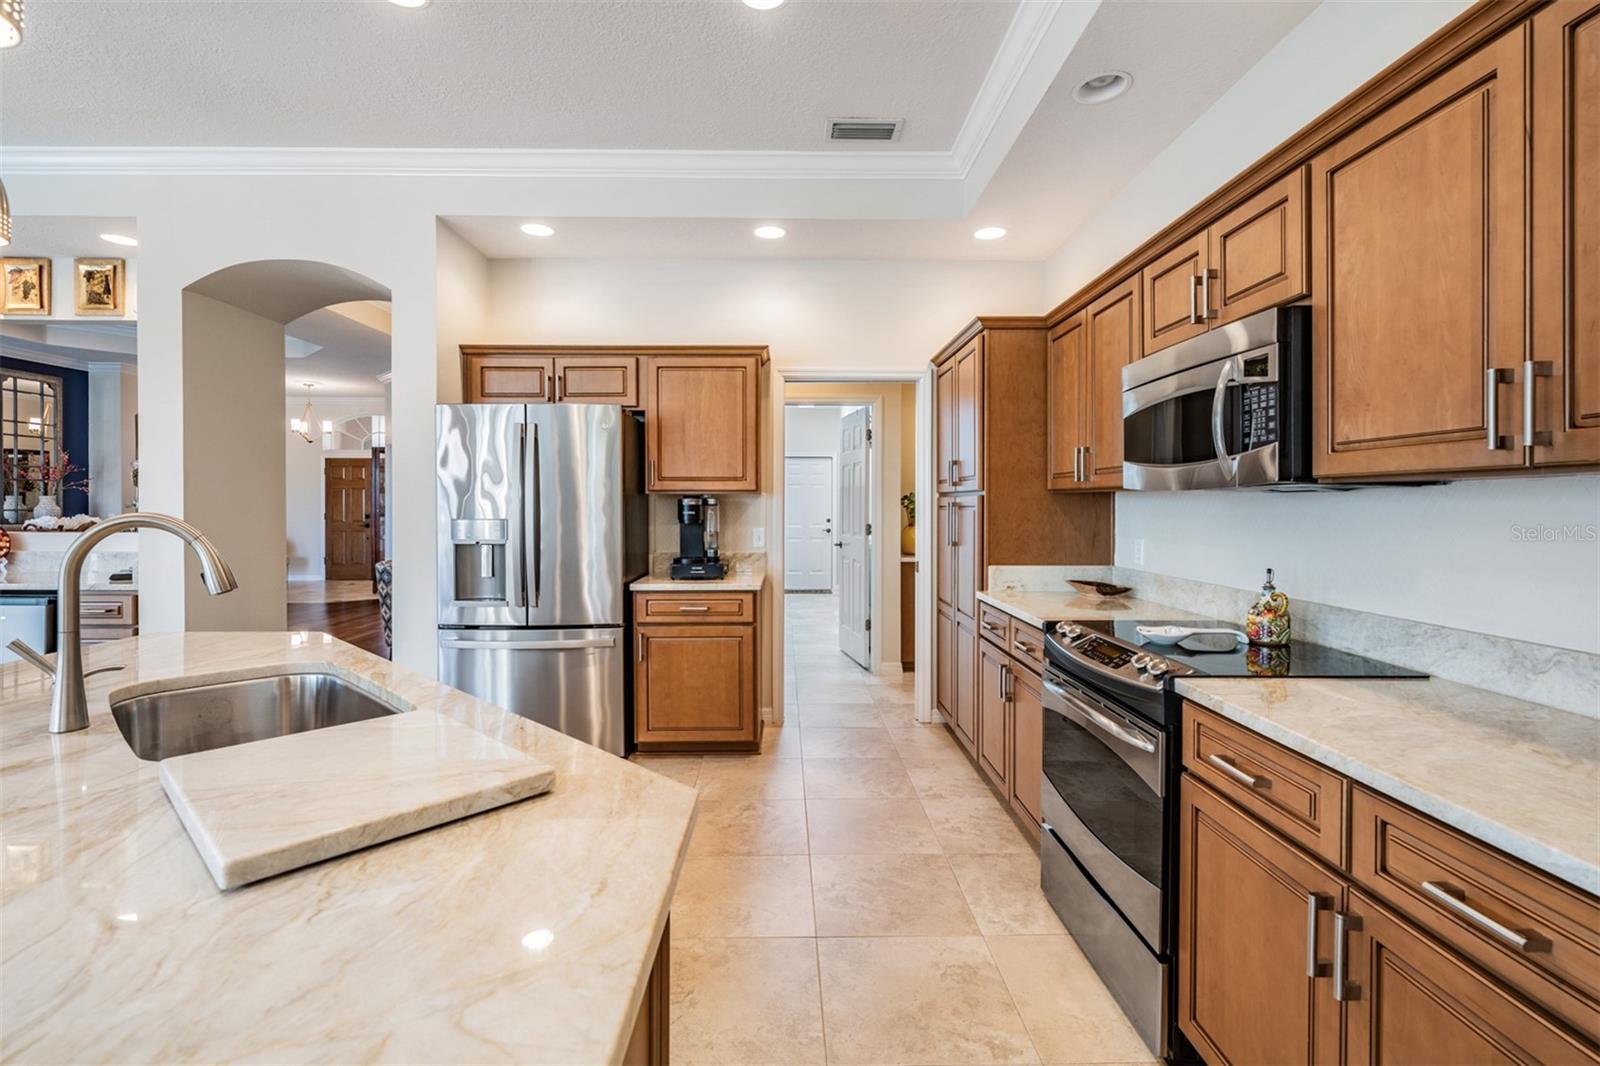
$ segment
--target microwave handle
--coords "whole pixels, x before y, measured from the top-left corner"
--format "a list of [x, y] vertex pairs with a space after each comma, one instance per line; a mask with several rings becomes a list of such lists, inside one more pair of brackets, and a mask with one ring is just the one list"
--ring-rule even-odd
[[1238, 358], [1231, 358], [1224, 361], [1213, 395], [1213, 406], [1211, 416], [1211, 430], [1218, 462], [1231, 480], [1237, 474], [1237, 457], [1228, 451], [1224, 433], [1224, 408], [1228, 386], [1238, 381]]

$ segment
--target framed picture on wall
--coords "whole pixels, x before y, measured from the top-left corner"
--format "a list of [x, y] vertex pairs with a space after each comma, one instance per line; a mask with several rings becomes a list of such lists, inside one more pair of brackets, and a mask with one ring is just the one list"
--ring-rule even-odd
[[125, 260], [120, 258], [82, 258], [74, 260], [75, 286], [75, 315], [125, 315], [124, 298]]
[[51, 308], [50, 258], [36, 258], [6, 257], [0, 260], [0, 271], [3, 275], [3, 314], [8, 315], [48, 316]]

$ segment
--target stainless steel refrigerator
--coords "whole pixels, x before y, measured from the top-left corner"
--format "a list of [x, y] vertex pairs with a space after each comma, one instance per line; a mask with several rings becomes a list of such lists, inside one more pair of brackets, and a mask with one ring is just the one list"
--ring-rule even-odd
[[617, 406], [564, 404], [438, 404], [436, 418], [439, 665], [443, 682], [615, 754], [625, 754], [628, 735], [628, 584], [648, 569], [648, 522], [643, 473], [642, 430], [638, 416]]

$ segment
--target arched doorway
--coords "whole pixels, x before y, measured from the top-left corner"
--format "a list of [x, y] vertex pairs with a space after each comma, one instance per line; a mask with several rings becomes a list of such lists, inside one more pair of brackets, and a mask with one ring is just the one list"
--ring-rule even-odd
[[389, 287], [358, 273], [323, 262], [303, 260], [259, 260], [232, 265], [201, 277], [182, 290], [182, 376], [183, 496], [185, 517], [205, 531], [229, 560], [239, 581], [239, 591], [225, 597], [208, 598], [185, 583], [185, 627], [191, 630], [281, 630], [288, 628], [287, 585], [292, 552], [288, 535], [286, 492], [286, 325], [331, 305], [389, 301]]

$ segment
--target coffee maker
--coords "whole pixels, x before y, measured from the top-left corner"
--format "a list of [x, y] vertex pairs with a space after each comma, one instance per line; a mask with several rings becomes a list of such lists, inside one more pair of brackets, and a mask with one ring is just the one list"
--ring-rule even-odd
[[680, 580], [719, 579], [726, 576], [726, 564], [720, 559], [718, 544], [719, 533], [718, 504], [714, 498], [698, 496], [682, 496], [679, 501], [678, 511], [680, 546], [679, 554], [673, 559], [670, 570], [671, 578]]

